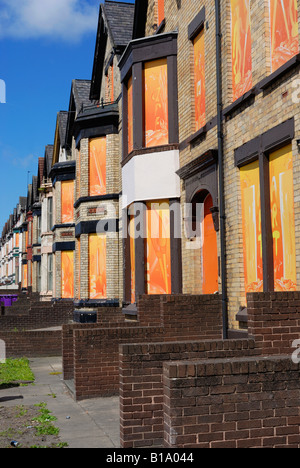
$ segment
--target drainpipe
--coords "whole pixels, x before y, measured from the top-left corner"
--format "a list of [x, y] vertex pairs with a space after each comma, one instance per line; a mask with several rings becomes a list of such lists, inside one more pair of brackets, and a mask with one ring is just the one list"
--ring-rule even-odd
[[221, 58], [221, 41], [222, 35], [221, 35], [220, 12], [220, 0], [215, 0], [215, 10], [216, 32], [216, 69], [217, 75], [217, 120], [218, 142], [218, 158], [219, 180], [219, 199], [220, 221], [220, 236], [221, 258], [221, 276], [222, 298], [222, 310], [223, 332], [223, 339], [228, 339], [228, 322], [227, 299], [226, 270], [226, 257], [225, 234], [225, 214], [224, 191], [224, 181], [223, 158], [223, 139], [222, 116], [223, 105], [222, 102], [222, 72], [221, 67], [222, 63]]

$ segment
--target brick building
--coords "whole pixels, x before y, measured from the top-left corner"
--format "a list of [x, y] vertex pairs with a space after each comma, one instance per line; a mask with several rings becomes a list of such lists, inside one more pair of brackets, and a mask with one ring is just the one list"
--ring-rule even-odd
[[292, 399], [300, 367], [291, 361], [292, 342], [300, 336], [299, 301], [299, 149], [299, 22], [300, 0], [267, 1], [135, 0], [135, 4], [107, 1], [101, 4], [91, 80], [72, 80], [69, 111], [58, 113], [54, 145], [46, 147], [43, 180], [33, 179], [28, 191], [26, 214], [6, 224], [2, 238], [2, 277], [12, 277], [12, 232], [23, 231], [20, 247], [23, 263], [22, 287], [34, 286], [35, 243], [26, 239], [26, 232], [33, 232], [38, 210], [33, 198], [34, 186], [39, 187], [41, 210], [41, 259], [41, 299], [72, 299], [76, 311], [96, 313], [97, 324], [65, 324], [62, 333], [64, 380], [73, 382], [74, 396], [79, 399], [121, 392], [121, 438], [123, 447], [164, 446], [300, 446], [298, 396], [290, 407], [282, 392]]
[[52, 250], [54, 258], [53, 262], [54, 270], [53, 297], [57, 299], [74, 299], [74, 252], [75, 248], [74, 225], [74, 192], [75, 162], [72, 158], [71, 151], [67, 149], [66, 142], [66, 137], [68, 117], [68, 112], [60, 111], [57, 116], [52, 165], [50, 173], [53, 187], [53, 225], [51, 229], [53, 233], [53, 241]]
[[[136, 1], [133, 37], [119, 63], [123, 88], [123, 135], [122, 196], [127, 198], [122, 207], [130, 217], [131, 204], [142, 201], [145, 208], [145, 225], [156, 215], [151, 212], [151, 202], [165, 200], [164, 207], [157, 205], [156, 216], [165, 217], [165, 226], [169, 223], [172, 203], [181, 204], [181, 241], [172, 239], [177, 226], [171, 223], [170, 243], [167, 247], [165, 269], [160, 271], [162, 291], [169, 293], [205, 294], [220, 293], [223, 299], [224, 317], [230, 328], [237, 328], [236, 313], [247, 306], [246, 293], [254, 291], [294, 291], [300, 274], [296, 264], [298, 240], [297, 220], [298, 216], [297, 190], [298, 158], [298, 99], [294, 99], [298, 73], [299, 45], [298, 10], [295, 2], [274, 6], [266, 2], [221, 2], [217, 10], [213, 2], [150, 1]], [[160, 273], [151, 266], [161, 248], [152, 246], [147, 239], [134, 242], [135, 265], [128, 263], [125, 273], [129, 278], [136, 274], [136, 292], [153, 292]], [[139, 254], [147, 244], [148, 259]], [[281, 22], [282, 14], [287, 22]]]

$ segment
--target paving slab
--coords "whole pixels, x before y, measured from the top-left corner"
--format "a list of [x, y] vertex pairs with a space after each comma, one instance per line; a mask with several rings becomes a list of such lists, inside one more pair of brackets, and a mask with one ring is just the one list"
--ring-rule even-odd
[[120, 416], [119, 407], [119, 397], [99, 398], [77, 402], [73, 399], [63, 381], [62, 368], [62, 359], [58, 357], [49, 357], [45, 358], [29, 358], [30, 366], [35, 376], [35, 384], [26, 386], [0, 390], [0, 406], [31, 405], [45, 402], [47, 407], [56, 418], [55, 426], [59, 428], [61, 441], [68, 443], [69, 448], [120, 448], [119, 420]]

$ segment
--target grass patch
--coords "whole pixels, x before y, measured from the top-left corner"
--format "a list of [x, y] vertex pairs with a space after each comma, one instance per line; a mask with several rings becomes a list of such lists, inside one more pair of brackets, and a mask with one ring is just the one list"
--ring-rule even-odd
[[36, 428], [36, 435], [56, 435], [56, 437], [59, 433], [59, 429], [55, 427], [52, 423], [52, 421], [56, 421], [57, 419], [56, 417], [51, 415], [50, 411], [46, 408], [46, 403], [41, 403], [34, 406], [39, 407], [41, 407], [39, 411], [40, 415], [32, 420], [38, 422], [39, 424]]
[[26, 381], [34, 381], [35, 379], [34, 375], [31, 370], [29, 364], [29, 360], [26, 358], [21, 358], [19, 359], [6, 359], [5, 363], [0, 364], [0, 386], [6, 386], [15, 382]]

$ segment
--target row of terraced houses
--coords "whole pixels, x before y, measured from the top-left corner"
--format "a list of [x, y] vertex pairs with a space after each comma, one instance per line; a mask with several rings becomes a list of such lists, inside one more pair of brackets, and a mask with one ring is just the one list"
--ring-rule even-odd
[[[299, 42], [300, 0], [136, 0], [135, 4], [107, 1], [101, 4], [91, 80], [73, 79], [68, 110], [58, 112], [54, 140], [45, 146], [45, 155], [37, 160], [37, 173], [3, 229], [1, 241], [1, 284], [17, 286], [22, 294], [34, 294], [41, 303], [72, 303], [74, 321], [63, 326], [63, 352], [65, 381], [73, 381], [77, 399], [121, 391], [121, 438], [124, 448], [153, 445], [180, 446], [300, 446], [299, 403], [287, 410], [299, 373], [298, 364], [291, 361], [292, 343], [300, 334], [300, 194], [299, 187], [300, 115]], [[276, 427], [276, 404], [284, 389], [286, 397], [282, 405], [281, 423]], [[245, 423], [228, 416], [244, 405]], [[272, 393], [274, 405], [264, 405], [267, 390]], [[251, 400], [251, 391], [262, 394], [261, 399]], [[144, 385], [151, 394], [137, 392]], [[261, 412], [254, 422], [250, 413]], [[268, 427], [261, 422], [273, 418]], [[92, 367], [94, 380], [87, 373]]]

